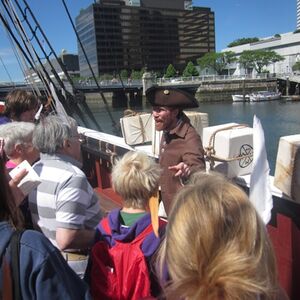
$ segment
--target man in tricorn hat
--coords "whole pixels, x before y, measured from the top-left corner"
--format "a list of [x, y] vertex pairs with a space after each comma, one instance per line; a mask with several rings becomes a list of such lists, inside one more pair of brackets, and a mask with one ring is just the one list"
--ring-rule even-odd
[[176, 193], [184, 181], [189, 177], [191, 173], [205, 168], [204, 153], [201, 138], [191, 124], [189, 118], [184, 114], [183, 109], [188, 108], [193, 108], [198, 107], [198, 103], [196, 99], [188, 93], [178, 89], [161, 87], [151, 87], [146, 92], [147, 99], [153, 107], [153, 114], [156, 130], [163, 131], [160, 147], [159, 161], [163, 170], [160, 182], [162, 199], [167, 215], [170, 211], [172, 201]]

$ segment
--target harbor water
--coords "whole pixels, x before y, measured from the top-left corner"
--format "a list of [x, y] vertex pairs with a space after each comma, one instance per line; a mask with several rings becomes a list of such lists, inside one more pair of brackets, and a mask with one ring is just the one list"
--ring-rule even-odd
[[[200, 103], [200, 107], [196, 110], [203, 112], [208, 113], [210, 126], [233, 122], [238, 123], [247, 124], [252, 128], [253, 120], [253, 116], [256, 115], [261, 121], [264, 131], [268, 158], [272, 175], [274, 175], [278, 144], [280, 137], [289, 135], [300, 134], [300, 119], [299, 115], [300, 111], [300, 102], [296, 102], [280, 100], [280, 101], [261, 102], [251, 103], [250, 102], [244, 103], [220, 102]], [[103, 132], [110, 133], [115, 133], [111, 119], [105, 108], [99, 100], [89, 104], [90, 107], [93, 112], [95, 117], [100, 125]], [[123, 115], [124, 109], [114, 109], [110, 108], [111, 113], [118, 126], [119, 124], [119, 120]], [[138, 111], [151, 111], [151, 107], [146, 106], [142, 108], [136, 110]], [[96, 129], [94, 125], [90, 124], [90, 128]]]

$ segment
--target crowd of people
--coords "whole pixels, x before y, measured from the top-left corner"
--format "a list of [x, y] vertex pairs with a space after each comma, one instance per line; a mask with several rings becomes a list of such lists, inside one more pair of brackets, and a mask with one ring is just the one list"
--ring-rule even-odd
[[[199, 105], [193, 96], [180, 90], [154, 87], [147, 91], [146, 96], [152, 106], [156, 130], [163, 132], [158, 163], [142, 152], [130, 151], [116, 161], [112, 168], [111, 181], [114, 189], [123, 199], [123, 207], [112, 211], [106, 216], [101, 212], [99, 201], [105, 201], [96, 194], [82, 170], [81, 147], [76, 121], [71, 117], [52, 114], [36, 118], [42, 100], [32, 94], [17, 90], [7, 96], [4, 113], [0, 116], [0, 192], [0, 299], [15, 299], [21, 293], [21, 299], [202, 299], [219, 300], [223, 299], [284, 300], [288, 298], [279, 285], [274, 252], [264, 224], [245, 193], [237, 186], [219, 174], [205, 172], [204, 154], [201, 139], [182, 110]], [[24, 161], [28, 161], [41, 180], [26, 196], [18, 186], [30, 171], [21, 169], [13, 178], [8, 173]], [[15, 232], [19, 237], [18, 244], [19, 252], [15, 252]], [[20, 280], [15, 280], [16, 264]]]

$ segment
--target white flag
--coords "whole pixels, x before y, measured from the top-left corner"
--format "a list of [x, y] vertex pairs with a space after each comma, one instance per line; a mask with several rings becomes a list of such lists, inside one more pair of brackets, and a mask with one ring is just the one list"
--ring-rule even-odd
[[250, 181], [250, 200], [253, 204], [265, 223], [266, 224], [270, 221], [271, 215], [271, 210], [273, 206], [273, 202], [271, 190], [270, 179], [269, 174], [270, 170], [265, 147], [265, 143], [264, 132], [260, 121], [254, 114], [253, 123], [253, 170], [251, 174]]

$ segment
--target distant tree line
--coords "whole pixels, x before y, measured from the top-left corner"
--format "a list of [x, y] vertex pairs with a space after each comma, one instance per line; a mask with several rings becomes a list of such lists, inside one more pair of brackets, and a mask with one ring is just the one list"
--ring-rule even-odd
[[245, 44], [257, 42], [259, 41], [259, 38], [255, 37], [251, 38], [241, 38], [234, 41], [227, 45], [229, 46], [226, 47], [233, 47]]

